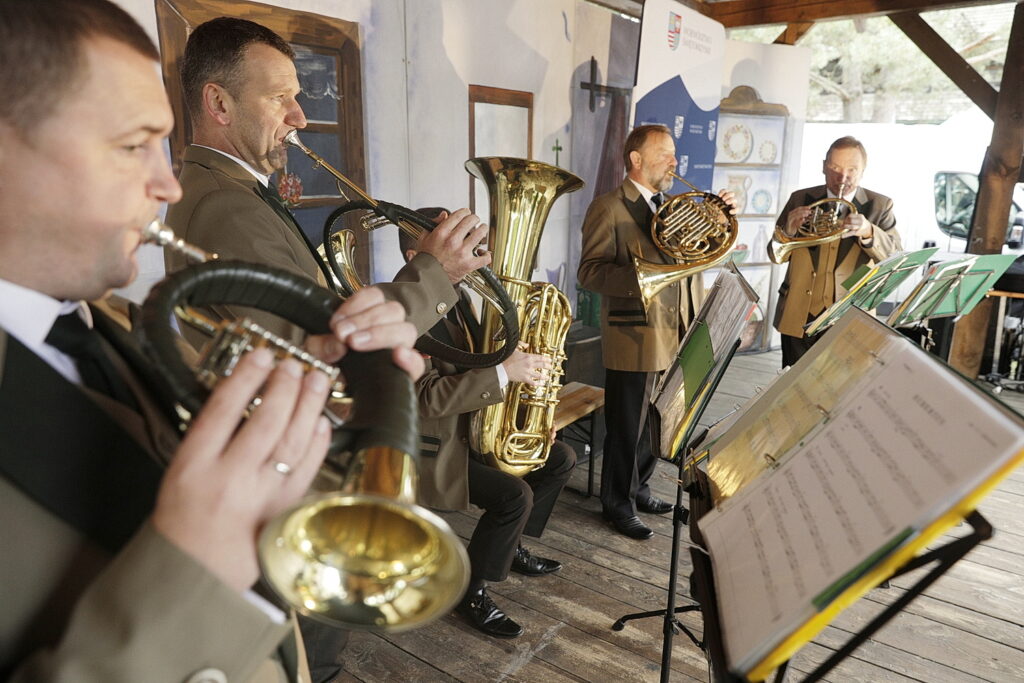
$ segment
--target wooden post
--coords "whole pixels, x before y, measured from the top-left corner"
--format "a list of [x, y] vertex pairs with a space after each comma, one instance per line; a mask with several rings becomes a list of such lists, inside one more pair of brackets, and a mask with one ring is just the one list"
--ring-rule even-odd
[[[1024, 146], [1024, 46], [1024, 3], [1016, 5], [1000, 88], [996, 105], [992, 138], [983, 163], [974, 221], [967, 249], [968, 253], [981, 254], [1000, 253], [1004, 242], [1013, 188], [1019, 176]], [[955, 325], [949, 361], [950, 365], [968, 377], [978, 376], [994, 303], [992, 299], [985, 299]]]

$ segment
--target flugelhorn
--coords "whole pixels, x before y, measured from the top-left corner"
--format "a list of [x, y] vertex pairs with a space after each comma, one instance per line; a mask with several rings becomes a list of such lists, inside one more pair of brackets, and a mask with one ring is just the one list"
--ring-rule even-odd
[[837, 240], [843, 236], [845, 216], [840, 215], [841, 207], [845, 205], [849, 210], [849, 215], [858, 214], [855, 204], [841, 197], [846, 185], [840, 185], [838, 197], [826, 197], [807, 205], [811, 212], [806, 221], [799, 226], [795, 235], [787, 235], [783, 227], [776, 227], [770, 252], [771, 259], [774, 263], [781, 264], [787, 261], [790, 254], [794, 249], [817, 246]]
[[[334, 177], [338, 184], [340, 193], [347, 198], [343, 186], [359, 197], [359, 201], [351, 201], [333, 212], [324, 224], [323, 255], [340, 287], [339, 294], [345, 296], [362, 287], [350, 258], [355, 236], [344, 230], [340, 239], [334, 239], [331, 234], [333, 223], [345, 212], [357, 210], [369, 210], [384, 218], [385, 222], [370, 220], [361, 222], [364, 228], [370, 230], [392, 223], [401, 230], [417, 240], [434, 227], [434, 222], [405, 207], [373, 199], [354, 183], [301, 141], [296, 130], [291, 130], [283, 140], [307, 155], [314, 163], [314, 168], [322, 168]], [[485, 267], [466, 275], [465, 283], [499, 313], [503, 328], [500, 335], [506, 342], [492, 352], [484, 354], [466, 352], [424, 335], [416, 344], [416, 348], [426, 354], [439, 357], [465, 368], [477, 368], [494, 366], [506, 360], [515, 349], [519, 337], [517, 312], [514, 303], [490, 268]]]
[[678, 194], [667, 199], [653, 217], [651, 225], [651, 238], [657, 248], [676, 262], [675, 264], [662, 264], [642, 259], [639, 254], [632, 255], [645, 311], [662, 289], [684, 278], [720, 264], [730, 256], [738, 235], [737, 221], [728, 204], [716, 194], [699, 190], [679, 175], [670, 172], [671, 176], [689, 186], [691, 191]]
[[[247, 306], [275, 313], [314, 334], [328, 334], [330, 317], [341, 302], [337, 295], [284, 270], [238, 262], [211, 260], [202, 250], [190, 249], [191, 257], [205, 261], [172, 274], [154, 287], [142, 308], [143, 349], [153, 358], [172, 398], [183, 408], [179, 415], [196, 415], [217, 379], [230, 373], [245, 352], [255, 347], [269, 347], [278, 357], [295, 356], [310, 372], [325, 372], [333, 383], [332, 440], [332, 453], [352, 453], [340, 490], [310, 497], [270, 521], [261, 532], [257, 550], [263, 575], [274, 592], [297, 611], [341, 628], [397, 632], [419, 626], [447, 613], [461, 597], [469, 580], [469, 560], [462, 542], [441, 518], [414, 503], [418, 425], [415, 394], [410, 378], [393, 364], [390, 352], [348, 353], [338, 367], [326, 364], [247, 320], [218, 323], [217, 341], [204, 350], [198, 373], [187, 366], [179, 353], [170, 321], [176, 309], [225, 304]], [[187, 247], [155, 221], [146, 231], [148, 238], [182, 250]]]

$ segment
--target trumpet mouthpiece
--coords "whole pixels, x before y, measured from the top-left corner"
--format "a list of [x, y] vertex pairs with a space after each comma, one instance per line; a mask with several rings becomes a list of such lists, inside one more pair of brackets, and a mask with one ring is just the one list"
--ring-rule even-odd
[[308, 154], [309, 149], [303, 144], [299, 138], [297, 130], [292, 129], [284, 138], [284, 142], [297, 148]]
[[170, 228], [164, 225], [159, 220], [155, 219], [142, 229], [142, 243], [153, 244], [164, 247], [168, 247], [182, 254], [191, 261], [202, 262], [217, 259], [217, 254], [207, 252], [178, 238]]

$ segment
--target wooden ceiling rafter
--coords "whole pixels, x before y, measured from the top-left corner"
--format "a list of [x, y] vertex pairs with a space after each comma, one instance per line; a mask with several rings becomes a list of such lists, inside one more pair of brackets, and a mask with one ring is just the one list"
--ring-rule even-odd
[[898, 12], [916, 12], [1012, 2], [1016, 0], [986, 0], [969, 2], [964, 0], [846, 0], [840, 3], [833, 0], [724, 0], [717, 2], [701, 2], [700, 11], [723, 24], [727, 29], [772, 24], [797, 24], [846, 18], [889, 15]]
[[774, 41], [774, 44], [794, 45], [806, 35], [815, 24], [815, 22], [790, 22]]

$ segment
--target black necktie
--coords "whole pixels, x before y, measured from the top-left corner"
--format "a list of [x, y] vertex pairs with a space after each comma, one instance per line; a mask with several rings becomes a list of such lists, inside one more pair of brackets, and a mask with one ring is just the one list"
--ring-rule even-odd
[[652, 201], [654, 205], [656, 214], [665, 199], [664, 194], [659, 192], [660, 193], [655, 193], [652, 197]]
[[273, 183], [269, 182], [265, 187], [262, 183], [256, 182], [257, 190], [260, 195], [299, 236], [303, 241], [325, 277], [328, 284], [332, 281], [331, 274], [327, 266], [320, 257], [316, 249], [284, 202]]
[[126, 383], [104, 352], [99, 334], [95, 329], [90, 329], [75, 311], [58, 317], [45, 340], [49, 344], [71, 357], [74, 361], [85, 386], [104, 394], [138, 411], [139, 407]]

